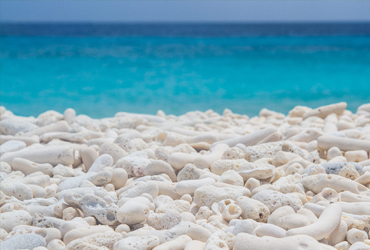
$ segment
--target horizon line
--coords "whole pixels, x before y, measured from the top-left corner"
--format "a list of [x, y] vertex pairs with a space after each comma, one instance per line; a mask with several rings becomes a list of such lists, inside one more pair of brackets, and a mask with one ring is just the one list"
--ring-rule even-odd
[[368, 20], [316, 20], [298, 21], [294, 20], [280, 21], [223, 21], [6, 21], [0, 20], [0, 25], [7, 24], [310, 24], [314, 23], [319, 24], [325, 23], [326, 24], [345, 24], [349, 23], [358, 24], [365, 24], [370, 23], [370, 19]]

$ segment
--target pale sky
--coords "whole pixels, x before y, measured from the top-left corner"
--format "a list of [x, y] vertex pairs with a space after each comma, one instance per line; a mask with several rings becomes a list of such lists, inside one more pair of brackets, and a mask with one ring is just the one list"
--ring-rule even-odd
[[322, 1], [318, 0], [306, 1], [234, 1], [229, 0], [225, 1], [173, 1], [169, 0], [165, 1], [150, 0], [144, 1], [68, 1], [54, 1], [50, 0], [42, 1], [22, 0], [24, 1], [0, 0], [0, 21], [5, 22], [262, 22], [280, 22], [293, 21], [300, 22], [323, 21], [370, 21], [370, 1]]

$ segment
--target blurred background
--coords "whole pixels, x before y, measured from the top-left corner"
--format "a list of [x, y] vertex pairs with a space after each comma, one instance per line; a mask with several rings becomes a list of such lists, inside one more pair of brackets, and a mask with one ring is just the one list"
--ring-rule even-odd
[[152, 1], [1, 1], [0, 30], [0, 62], [1, 104], [18, 115], [35, 116], [50, 109], [62, 112], [70, 106], [80, 114], [84, 114], [97, 118], [112, 116], [119, 111], [155, 114], [160, 109], [166, 113], [179, 115], [189, 111], [212, 109], [221, 113], [226, 107], [239, 114], [256, 115], [263, 107], [285, 113], [298, 104], [313, 107], [346, 100], [349, 109], [355, 111], [359, 105], [370, 101], [370, 1]]

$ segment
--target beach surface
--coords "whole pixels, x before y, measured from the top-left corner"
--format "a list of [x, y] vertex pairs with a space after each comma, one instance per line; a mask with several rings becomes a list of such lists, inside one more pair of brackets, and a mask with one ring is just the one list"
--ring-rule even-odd
[[364, 103], [351, 112], [344, 101], [312, 109], [305, 106], [296, 106], [286, 114], [262, 108], [257, 116], [251, 117], [226, 109], [220, 114], [212, 110], [190, 112], [177, 116], [159, 110], [156, 115], [120, 112], [111, 117], [95, 119], [69, 108], [62, 113], [50, 110], [35, 117], [17, 115], [1, 106], [0, 169], [0, 249], [14, 250], [18, 249], [53, 250], [72, 249], [127, 250], [131, 249], [178, 250], [232, 249], [241, 250], [351, 249], [370, 249], [369, 231], [370, 225], [370, 103]]

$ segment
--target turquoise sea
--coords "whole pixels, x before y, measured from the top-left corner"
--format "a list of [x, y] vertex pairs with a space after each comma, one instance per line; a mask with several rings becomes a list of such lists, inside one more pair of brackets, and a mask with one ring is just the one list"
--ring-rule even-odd
[[234, 112], [254, 116], [263, 108], [285, 113], [297, 105], [317, 106], [346, 100], [350, 110], [355, 111], [360, 104], [370, 101], [370, 23], [347, 24], [99, 24], [1, 24], [0, 56], [1, 104], [18, 115], [36, 115], [51, 109], [62, 112], [70, 106], [80, 114], [86, 114], [95, 118], [111, 116], [120, 111], [155, 114], [161, 108], [165, 113], [178, 115], [188, 111], [212, 109], [220, 113], [227, 107]]

